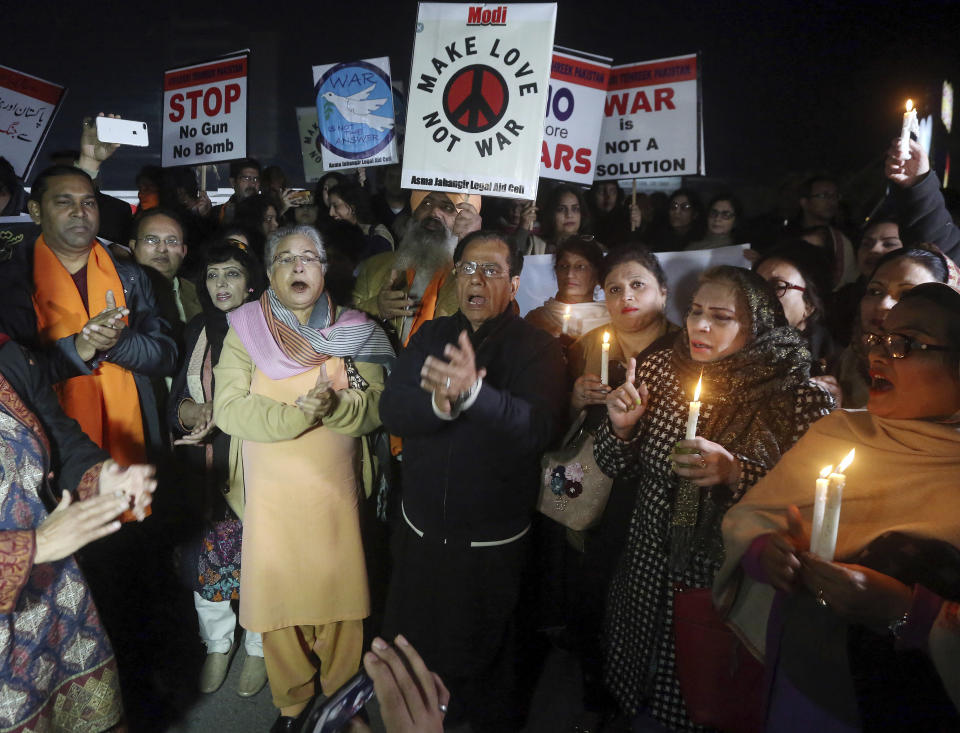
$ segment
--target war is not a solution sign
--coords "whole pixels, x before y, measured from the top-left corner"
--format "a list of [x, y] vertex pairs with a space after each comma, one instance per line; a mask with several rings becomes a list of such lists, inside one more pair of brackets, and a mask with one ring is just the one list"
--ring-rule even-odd
[[389, 58], [381, 57], [358, 61], [314, 66], [313, 75], [324, 170], [392, 164], [398, 161], [396, 141], [393, 96]]
[[704, 174], [702, 118], [700, 87], [700, 65], [698, 53], [688, 55], [615, 66], [611, 69], [596, 167], [596, 180], [610, 180]]
[[556, 13], [556, 3], [493, 5], [420, 3], [414, 45], [402, 178], [405, 188], [466, 193], [487, 193], [510, 198], [534, 199], [537, 190]]

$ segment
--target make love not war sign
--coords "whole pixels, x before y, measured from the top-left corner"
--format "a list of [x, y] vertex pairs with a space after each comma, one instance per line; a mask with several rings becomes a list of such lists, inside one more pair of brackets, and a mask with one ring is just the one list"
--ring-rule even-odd
[[0, 153], [12, 166], [17, 176], [22, 179], [26, 177], [36, 157], [66, 92], [63, 87], [5, 66], [0, 65]]
[[682, 56], [612, 67], [604, 108], [603, 124], [595, 178], [602, 180], [627, 179], [704, 174], [700, 88], [700, 66], [698, 54]]
[[537, 188], [556, 12], [556, 3], [489, 5], [420, 3], [414, 45], [402, 178], [405, 188], [471, 193], [487, 193], [510, 198], [534, 199]]
[[321, 141], [324, 151], [322, 158], [324, 171], [348, 167], [385, 165], [397, 162], [397, 154], [393, 98], [388, 57], [382, 57], [353, 62], [313, 66], [313, 76]]
[[192, 165], [225, 161], [246, 157], [247, 139], [247, 79], [249, 52], [243, 51], [229, 56], [204, 63], [172, 69], [164, 72], [164, 83], [161, 166]]
[[612, 59], [558, 47], [554, 50], [548, 90], [540, 175], [544, 177], [589, 186], [594, 180], [594, 167], [603, 118], [602, 114]]

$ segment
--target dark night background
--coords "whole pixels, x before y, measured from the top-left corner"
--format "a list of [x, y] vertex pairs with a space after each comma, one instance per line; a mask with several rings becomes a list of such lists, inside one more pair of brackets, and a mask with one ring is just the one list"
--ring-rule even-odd
[[[886, 142], [898, 134], [904, 99], [919, 100], [921, 117], [932, 110], [939, 116], [939, 85], [945, 77], [960, 87], [957, 52], [960, 41], [959, 2], [671, 2], [662, 0], [627, 2], [560, 0], [555, 37], [556, 44], [613, 57], [616, 64], [701, 51], [707, 175], [712, 178], [775, 183], [787, 173], [830, 169], [850, 185], [860, 180], [876, 183]], [[153, 143], [148, 149], [121, 149], [103, 171], [103, 188], [132, 188], [137, 167], [159, 161], [161, 82], [163, 70], [247, 47], [252, 50], [248, 152], [266, 164], [280, 163], [295, 183], [303, 179], [294, 107], [313, 104], [310, 65], [389, 55], [395, 80], [408, 78], [416, 9], [414, 0], [391, 3], [329, 2], [141, 3], [133, 0], [124, 3], [27, 3], [4, 9], [7, 29], [2, 63], [69, 87], [68, 96], [41, 153], [40, 168], [51, 150], [77, 147], [82, 115], [105, 111], [148, 122]]]

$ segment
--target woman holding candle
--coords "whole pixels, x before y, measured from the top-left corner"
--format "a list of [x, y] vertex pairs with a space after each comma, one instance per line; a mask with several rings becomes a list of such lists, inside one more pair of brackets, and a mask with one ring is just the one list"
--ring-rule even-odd
[[558, 287], [557, 295], [526, 315], [526, 320], [557, 337], [563, 335], [576, 339], [585, 333], [608, 322], [609, 318], [605, 305], [594, 301], [594, 292], [597, 286], [604, 257], [603, 251], [592, 236], [573, 236], [560, 243], [555, 256], [555, 271]]
[[[586, 407], [585, 428], [594, 432], [605, 419], [607, 394], [625, 382], [626, 369], [631, 358], [641, 361], [649, 353], [670, 347], [679, 329], [666, 320], [667, 279], [655, 255], [638, 245], [614, 249], [603, 262], [602, 279], [610, 322], [587, 333], [572, 346], [568, 355], [569, 376], [572, 382], [571, 409], [575, 414]], [[635, 499], [636, 483], [631, 479], [614, 480], [606, 509], [598, 525], [577, 535], [577, 549], [570, 548], [565, 564], [568, 574], [569, 605], [567, 623], [575, 651], [580, 659], [584, 683], [584, 708], [589, 714], [581, 721], [585, 729], [594, 729], [600, 713], [610, 705], [604, 693], [601, 626], [608, 587], [622, 549]], [[609, 336], [607, 356], [608, 380], [602, 381], [603, 338]]]
[[[674, 587], [709, 588], [723, 558], [719, 524], [724, 514], [833, 403], [828, 393], [809, 382], [810, 355], [796, 331], [787, 325], [777, 298], [760, 276], [740, 268], [720, 266], [703, 273], [686, 320], [686, 328], [671, 347], [651, 354], [636, 367], [629, 365], [626, 382], [607, 396], [608, 419], [598, 431], [595, 452], [598, 464], [608, 475], [639, 481], [625, 549], [611, 587], [607, 617], [607, 682], [624, 712], [646, 721], [649, 715], [669, 728], [692, 729], [676, 677], [672, 615]], [[694, 440], [683, 440], [693, 389], [702, 375], [701, 410]]]
[[[766, 661], [769, 677], [768, 730], [956, 730], [960, 724], [956, 708], [960, 700], [960, 512], [955, 480], [960, 463], [960, 373], [960, 291], [938, 282], [915, 286], [889, 314], [869, 350], [871, 383], [867, 411], [838, 411], [816, 424], [723, 521], [726, 560], [715, 585], [715, 599], [741, 634]], [[810, 553], [809, 523], [815, 512], [814, 480], [824, 463], [838, 460], [853, 447], [857, 457], [846, 470], [836, 543], [836, 561], [830, 563]]]

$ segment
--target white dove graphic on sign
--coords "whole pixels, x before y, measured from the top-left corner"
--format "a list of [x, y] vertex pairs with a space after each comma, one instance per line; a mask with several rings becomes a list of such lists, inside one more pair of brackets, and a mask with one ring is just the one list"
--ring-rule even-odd
[[387, 102], [387, 98], [373, 99], [366, 99], [375, 88], [374, 84], [365, 89], [347, 97], [338, 95], [333, 92], [326, 92], [320, 96], [335, 106], [342, 117], [349, 122], [363, 124], [379, 132], [391, 129], [394, 124], [393, 120], [383, 116], [373, 115], [372, 111], [377, 109]]

